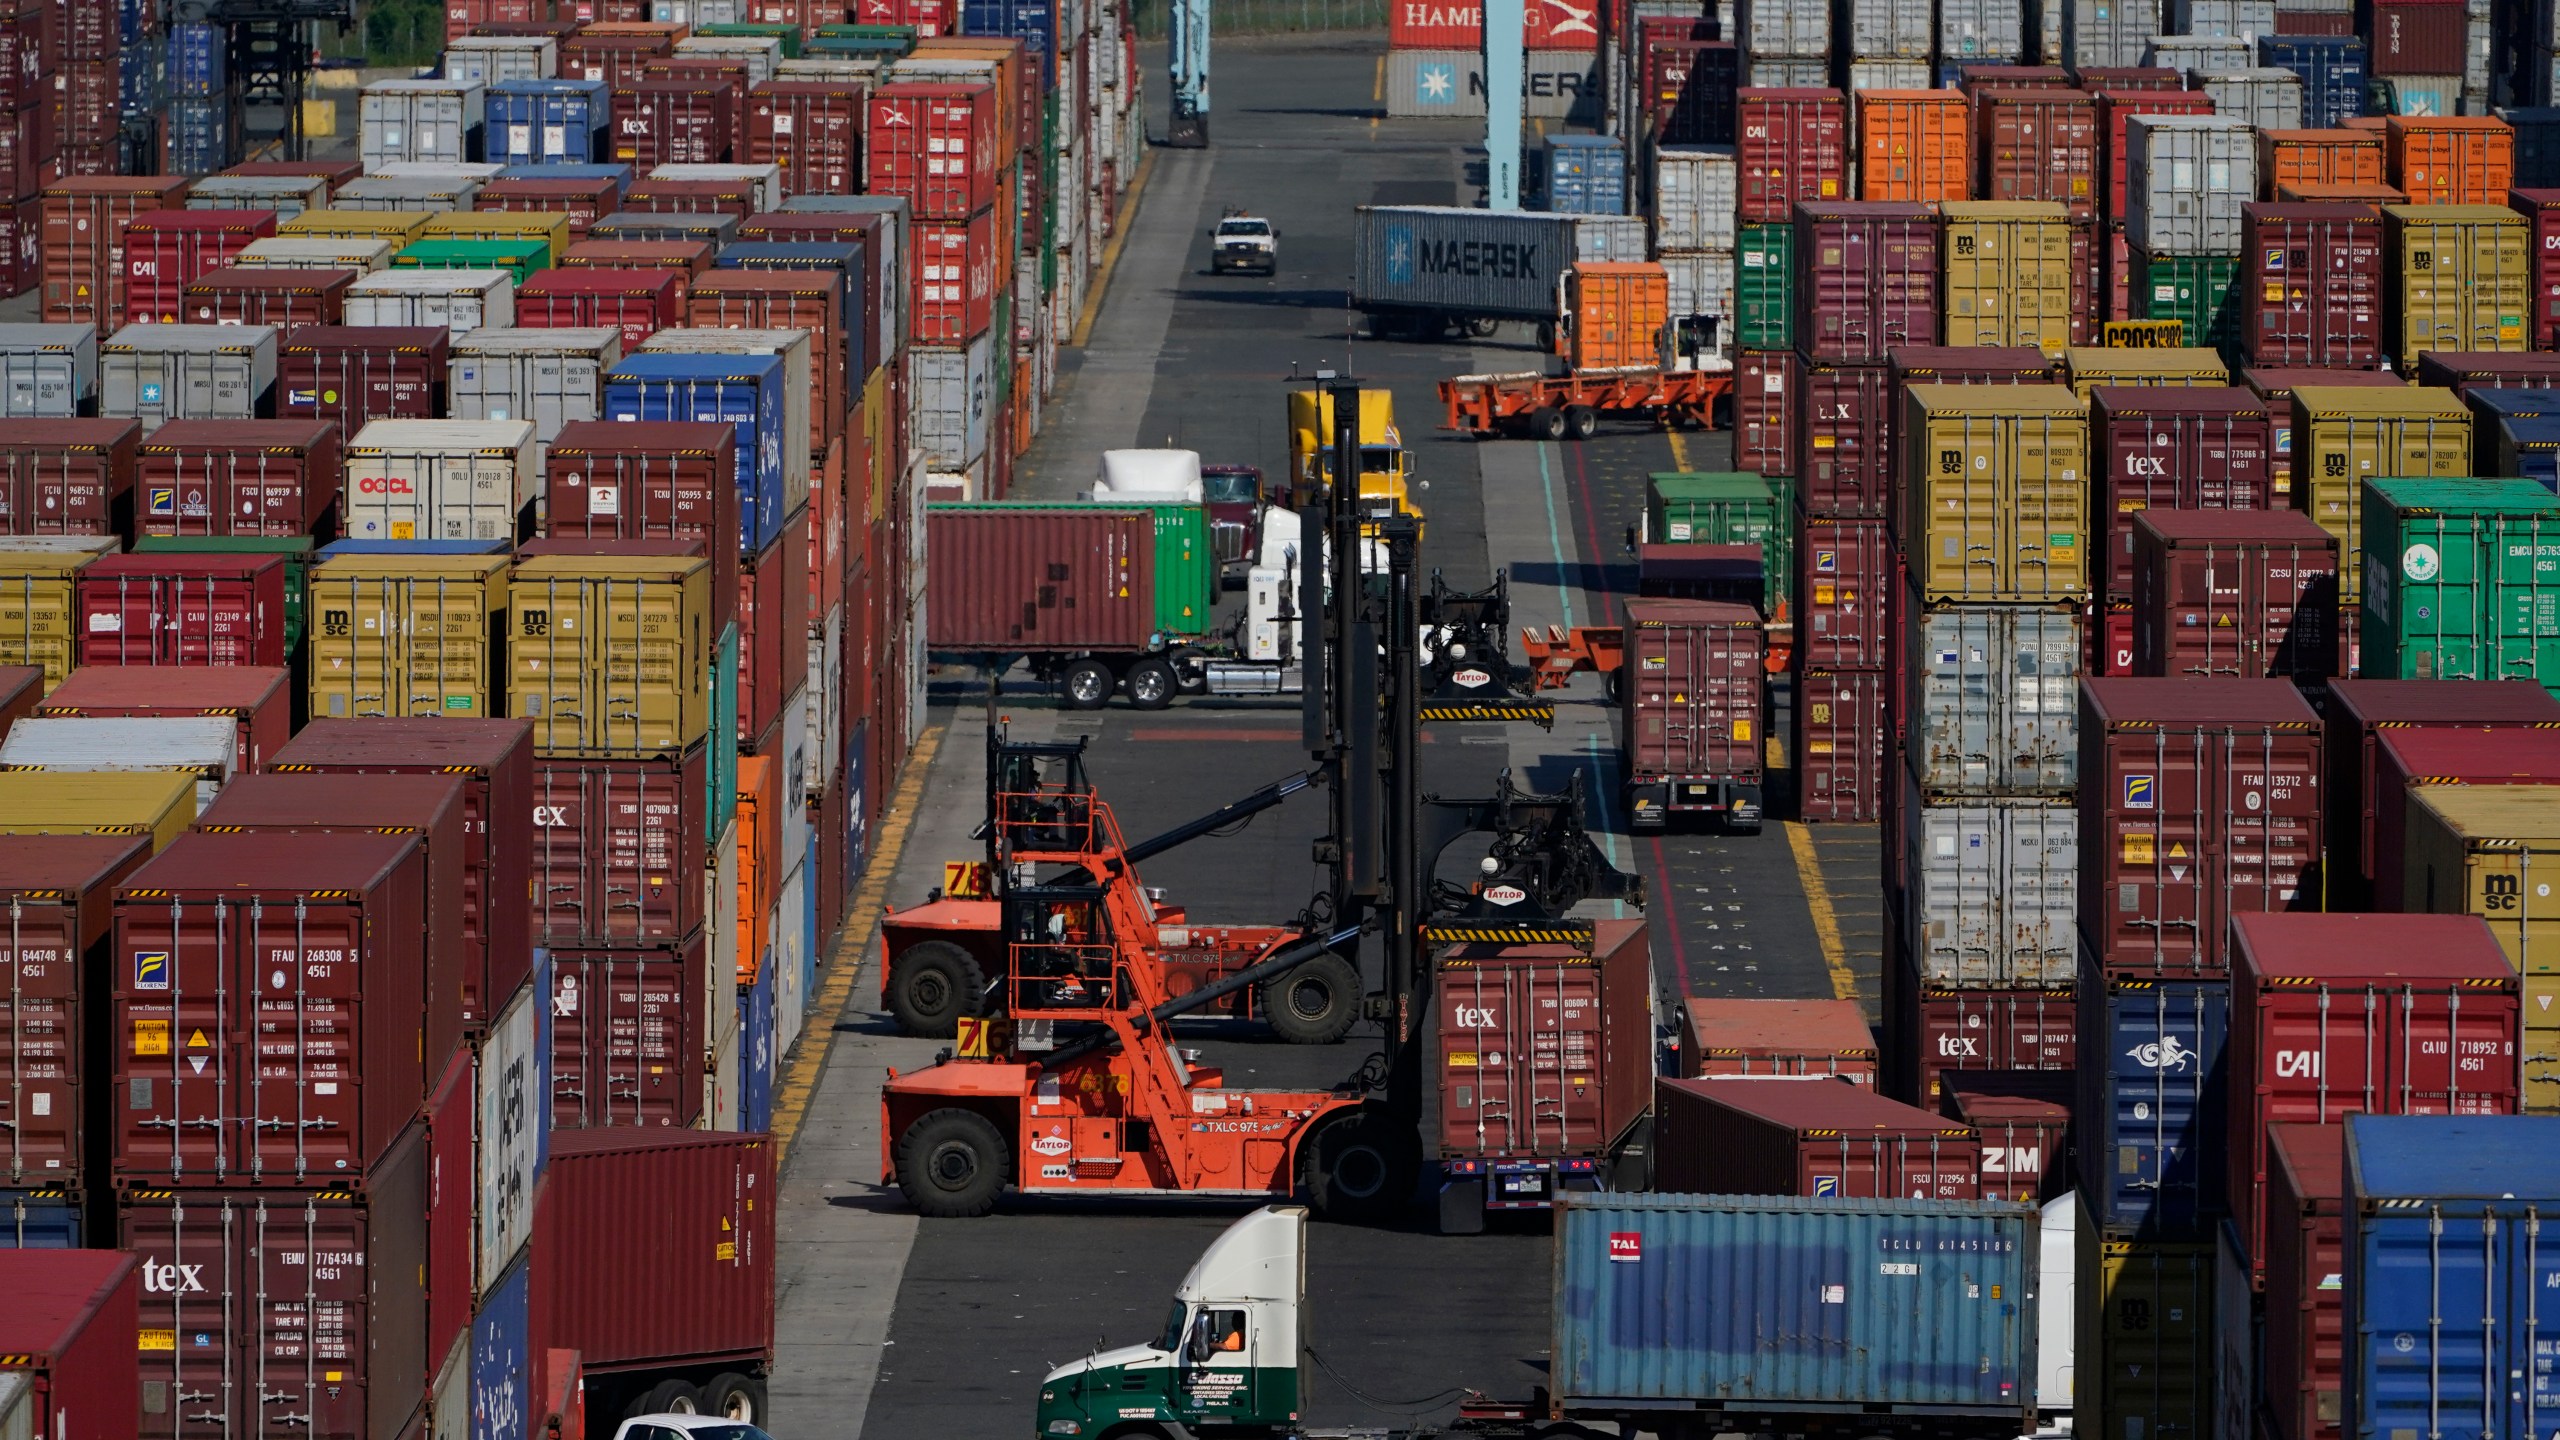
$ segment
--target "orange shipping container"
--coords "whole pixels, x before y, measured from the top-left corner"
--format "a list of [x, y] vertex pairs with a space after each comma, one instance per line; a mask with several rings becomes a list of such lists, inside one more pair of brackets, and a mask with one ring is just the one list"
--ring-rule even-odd
[[1861, 199], [1871, 201], [1927, 202], [1969, 199], [1970, 155], [1970, 111], [1963, 93], [1939, 90], [1878, 90], [1857, 94]]
[[1572, 323], [1563, 336], [1570, 365], [1575, 370], [1654, 366], [1660, 364], [1661, 340], [1668, 316], [1668, 278], [1663, 265], [1649, 262], [1593, 262], [1578, 264], [1567, 274], [1568, 310]]
[[2504, 121], [2485, 117], [2397, 117], [2390, 118], [2386, 129], [2390, 183], [2407, 193], [2409, 204], [2458, 204], [2503, 205], [2513, 183], [2514, 133]]
[[779, 759], [769, 755], [741, 755], [738, 760], [737, 843], [738, 930], [737, 982], [742, 988], [754, 984], [771, 940], [769, 918], [780, 892], [783, 819]]
[[2277, 185], [2275, 192], [2278, 200], [2285, 203], [2346, 203], [2382, 206], [2409, 203], [2405, 193], [2385, 182], [2367, 183], [2289, 183]]
[[2385, 149], [2382, 138], [2369, 131], [2344, 129], [2298, 129], [2259, 131], [2260, 183], [2271, 196], [2279, 186], [2291, 184], [2382, 186], [2385, 179]]

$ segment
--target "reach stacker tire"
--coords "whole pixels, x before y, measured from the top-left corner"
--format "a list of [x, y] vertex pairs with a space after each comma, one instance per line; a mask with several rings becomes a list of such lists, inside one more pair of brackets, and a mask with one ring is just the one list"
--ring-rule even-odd
[[1259, 1007], [1278, 1037], [1296, 1044], [1329, 1044], [1341, 1038], [1353, 1023], [1362, 992], [1356, 969], [1338, 955], [1322, 954], [1262, 983]]
[[953, 1038], [959, 1018], [980, 1016], [988, 983], [977, 958], [961, 946], [934, 939], [913, 944], [893, 962], [888, 996], [892, 1012], [904, 1033], [927, 1038]]
[[894, 1153], [901, 1193], [919, 1214], [929, 1218], [974, 1218], [991, 1212], [1008, 1181], [1011, 1155], [1004, 1136], [992, 1122], [974, 1111], [949, 1107], [923, 1115], [899, 1139]]
[[1418, 1174], [1419, 1158], [1414, 1135], [1397, 1127], [1385, 1113], [1371, 1108], [1336, 1122], [1319, 1132], [1306, 1154], [1304, 1181], [1312, 1207], [1326, 1219], [1339, 1223], [1375, 1225], [1394, 1219], [1410, 1197]]

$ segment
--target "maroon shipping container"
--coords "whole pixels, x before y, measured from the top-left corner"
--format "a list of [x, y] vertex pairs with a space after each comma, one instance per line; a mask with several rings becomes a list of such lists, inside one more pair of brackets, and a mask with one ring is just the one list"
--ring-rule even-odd
[[2162, 71], [2174, 80], [2171, 85], [2136, 89], [2102, 89], [2092, 86], [2095, 121], [2100, 148], [2098, 162], [2105, 177], [2102, 214], [2120, 221], [2127, 209], [2128, 119], [2140, 115], [2203, 115], [2213, 113], [2213, 100], [2203, 92], [2184, 89], [2176, 71]]
[[2467, 7], [2452, 0], [2371, 0], [2367, 41], [2370, 72], [2375, 75], [2460, 75], [2466, 71]]
[[2113, 677], [2083, 681], [2080, 726], [2081, 933], [2109, 979], [2218, 979], [2229, 973], [2228, 937], [2231, 918], [2249, 913], [2316, 908], [2323, 812], [2320, 722], [2295, 687], [2284, 681]]
[[277, 212], [270, 210], [198, 210], [166, 209], [136, 214], [125, 227], [123, 260], [124, 304], [118, 323], [177, 323], [184, 318], [185, 287], [209, 271], [226, 266], [238, 252], [257, 240], [276, 234]]
[[620, 327], [625, 354], [636, 352], [651, 334], [682, 323], [681, 298], [690, 290], [686, 279], [672, 270], [650, 270], [553, 268], [531, 275], [517, 291], [515, 321], [523, 328]]
[[2125, 221], [2111, 220], [2103, 223], [2103, 245], [2100, 320], [2120, 320], [2144, 318], [2133, 313], [2131, 284], [2132, 256]]
[[2077, 1057], [2076, 999], [2074, 990], [1947, 990], [1923, 985], [1906, 948], [1897, 947], [1884, 966], [1887, 994], [1884, 1013], [1893, 1029], [1888, 1055], [1888, 1092], [1924, 1106], [1940, 1103], [1945, 1076], [1957, 1072], [2026, 1070], [2071, 1072]]
[[2070, 1135], [2076, 1082], [2068, 1071], [2038, 1071], [1950, 1072], [1940, 1080], [1940, 1112], [1975, 1129], [1981, 1144], [1981, 1198], [2038, 1205], [2071, 1191], [2073, 1183]]
[[1793, 420], [1796, 407], [1795, 378], [1805, 369], [1793, 350], [1751, 350], [1738, 353], [1735, 365], [1733, 414], [1735, 466], [1771, 477], [1795, 474]]
[[2463, 395], [2475, 389], [2520, 388], [2549, 388], [2560, 385], [2560, 354], [2548, 352], [2471, 352], [2421, 351], [2417, 371], [2418, 385], [2450, 388]]
[[1845, 517], [1881, 517], [1889, 512], [1890, 498], [1886, 491], [1890, 460], [1876, 428], [1889, 389], [1889, 374], [1882, 365], [1839, 365], [1801, 361], [1795, 383], [1799, 404], [1792, 469], [1766, 473], [1796, 474], [1803, 505], [1809, 514]]
[[1795, 340], [1809, 361], [1859, 365], [1883, 364], [1895, 347], [1935, 345], [1939, 337], [1938, 223], [1932, 206], [1883, 202], [1845, 202], [1802, 206], [1796, 236]]
[[130, 527], [136, 456], [142, 433], [138, 420], [107, 419], [17, 419], [0, 421], [0, 535], [115, 535]]
[[1883, 794], [1892, 781], [1885, 741], [1891, 725], [1887, 698], [1891, 678], [1882, 670], [1833, 670], [1801, 668], [1796, 672], [1792, 739], [1797, 778], [1798, 818], [1808, 821], [1863, 822], [1878, 819]]
[[782, 191], [787, 195], [812, 194], [849, 195], [859, 193], [867, 178], [863, 148], [868, 88], [860, 83], [774, 80], [757, 85], [748, 95], [742, 162], [780, 165]]
[[1879, 1081], [1879, 1058], [1875, 1039], [1856, 1001], [1717, 998], [1692, 996], [1685, 1000], [1680, 1011], [1679, 1072], [1684, 1077], [1746, 1076], [1838, 1079], [1873, 1088]]
[[1737, 128], [1740, 195], [1738, 218], [1742, 224], [1781, 223], [1791, 220], [1796, 201], [1835, 202], [1850, 198], [1847, 106], [1841, 91], [1821, 88], [1743, 88], [1737, 94]]
[[1760, 820], [1762, 767], [1765, 747], [1763, 652], [1766, 638], [1758, 612], [1750, 606], [1703, 600], [1635, 599], [1625, 603], [1621, 731], [1631, 822], [1638, 830], [1659, 829], [1674, 812], [1726, 811], [1738, 827], [1756, 827]]
[[412, 835], [183, 834], [118, 890], [113, 977], [115, 1056], [114, 1173], [125, 1184], [304, 1185], [359, 1182], [409, 1125], [425, 1095], [425, 1046], [453, 1035], [452, 1004], [420, 1026], [429, 999], [424, 847]]
[[421, 1036], [430, 1076], [439, 1075], [465, 1033], [480, 1031], [510, 996], [489, 993], [480, 941], [488, 922], [478, 909], [499, 888], [496, 877], [483, 873], [466, 885], [466, 869], [486, 856], [480, 847], [466, 843], [463, 777], [448, 775], [376, 776], [339, 773], [291, 773], [242, 776], [229, 782], [199, 817], [196, 829], [207, 832], [371, 833], [414, 836], [422, 845], [426, 878], [427, 1026]]
[[101, 1064], [90, 1052], [101, 1029], [95, 1010], [108, 1002], [94, 980], [108, 967], [116, 889], [151, 856], [151, 836], [138, 835], [0, 836], [0, 904], [10, 921], [0, 933], [0, 961], [9, 965], [10, 987], [0, 997], [0, 1120], [5, 1120], [9, 1141], [0, 1183], [12, 1188], [64, 1188], [75, 1194], [98, 1192], [107, 1181], [107, 1156], [92, 1154], [89, 1121], [106, 1102]]
[[2245, 350], [2254, 363], [2280, 366], [2370, 368], [2381, 363], [2385, 264], [2380, 210], [2370, 205], [2254, 203], [2243, 206], [2243, 277], [2235, 289]]
[[[429, 1207], [455, 1206], [469, 1212], [478, 1202], [475, 1138], [477, 1115], [476, 1056], [468, 1045], [453, 1054], [440, 1080], [431, 1086], [422, 1117], [429, 1154]], [[476, 1288], [476, 1226], [466, 1225], [431, 1233], [426, 1274], [426, 1354], [442, 1357], [471, 1323]], [[459, 1244], [439, 1243], [457, 1229]]]
[[34, 713], [44, 692], [44, 669], [40, 666], [0, 665], [0, 734], [4, 734], [7, 726]]
[[41, 247], [42, 221], [41, 202], [34, 196], [12, 201], [0, 201], [0, 293], [15, 295], [35, 290], [41, 281]]
[[2524, 729], [2474, 726], [2385, 728], [2376, 732], [2372, 758], [2373, 819], [2371, 829], [2372, 882], [2367, 909], [2383, 912], [2407, 910], [2405, 849], [2412, 787], [2450, 785], [2560, 785], [2560, 729], [2541, 727]]
[[2403, 1115], [2514, 1114], [2520, 1101], [2521, 982], [2486, 923], [2474, 915], [2237, 915], [2233, 921], [2233, 995], [2228, 1050], [2228, 1197], [2255, 1277], [2263, 1276], [2267, 1249], [2267, 1128], [2271, 1123], [2333, 1124], [2354, 1113]]
[[[674, 296], [668, 315], [681, 316], [693, 278], [712, 268], [713, 246], [705, 241], [677, 240], [652, 240], [638, 241], [589, 238], [570, 245], [562, 254], [556, 268], [570, 271], [603, 270], [637, 271], [670, 274], [675, 278]], [[538, 272], [528, 283], [540, 280], [545, 272]], [[578, 321], [581, 325], [600, 322]]]
[[466, 934], [483, 950], [487, 994], [500, 999], [515, 993], [530, 972], [534, 928], [529, 904], [516, 901], [533, 894], [529, 877], [533, 847], [533, 758], [530, 721], [383, 718], [360, 720], [314, 719], [272, 756], [268, 769], [280, 773], [348, 772], [373, 775], [456, 775], [465, 781], [463, 801], [467, 855], [464, 870]]
[[343, 440], [376, 418], [440, 418], [449, 363], [450, 333], [446, 327], [374, 327], [310, 326], [284, 332], [278, 350], [278, 408], [282, 414], [337, 421]]
[[139, 446], [137, 523], [140, 533], [151, 535], [268, 536], [327, 535], [343, 479], [341, 432], [332, 420], [301, 418], [276, 420], [180, 419], [162, 424]]
[[484, 183], [474, 195], [471, 208], [476, 212], [533, 213], [558, 213], [567, 216], [570, 243], [584, 239], [593, 222], [615, 209], [619, 193], [619, 184], [610, 178], [566, 179], [501, 178]]
[[733, 102], [731, 135], [736, 133], [734, 115], [741, 113], [751, 78], [750, 70], [745, 61], [726, 57], [679, 53], [647, 61], [643, 67], [643, 80], [675, 80], [693, 84], [725, 87]]
[[[775, 1181], [772, 1145], [764, 1135], [618, 1129], [555, 1133], [550, 1143], [547, 1177], [536, 1201], [530, 1279], [534, 1347], [574, 1349], [588, 1374], [655, 1367], [661, 1362], [695, 1361], [707, 1368], [753, 1369], [766, 1361], [774, 1341]], [[656, 1304], [634, 1305], [627, 1279], [629, 1256], [651, 1256]]]
[[347, 184], [363, 175], [364, 167], [356, 160], [305, 159], [246, 162], [229, 167], [220, 173], [226, 176], [260, 178], [287, 178], [310, 177], [325, 180], [332, 196]]
[[697, 931], [704, 916], [703, 855], [709, 842], [704, 748], [698, 744], [679, 757], [615, 758], [538, 758], [533, 765], [531, 805], [533, 828], [530, 863], [535, 935], [539, 942], [556, 947], [667, 945]]
[[667, 163], [727, 163], [731, 156], [740, 96], [731, 86], [691, 79], [645, 78], [611, 90], [612, 159], [642, 172]]
[[2150, 509], [2135, 515], [2134, 675], [2216, 678], [2286, 678], [2313, 687], [2338, 673], [2340, 609], [2336, 539], [2303, 512], [2289, 509], [2257, 511]]
[[2071, 85], [2071, 73], [2061, 66], [2021, 66], [1987, 63], [1958, 66], [1958, 89], [1977, 100], [1984, 94], [2004, 91], [2046, 89]]
[[336, 325], [342, 320], [344, 295], [359, 273], [355, 270], [236, 267], [227, 266], [206, 272], [185, 286], [183, 312], [186, 323], [272, 325], [282, 330], [308, 325]]
[[2158, 67], [2091, 67], [2069, 66], [2067, 70], [2074, 87], [2101, 95], [2111, 92], [2178, 92], [2184, 90], [2185, 76], [2177, 69]]
[[547, 536], [560, 539], [675, 539], [702, 541], [712, 562], [714, 596], [737, 594], [737, 545], [713, 541], [737, 534], [739, 497], [735, 482], [735, 428], [726, 424], [580, 421], [565, 425], [548, 450], [546, 462]]
[[807, 644], [809, 620], [808, 511], [803, 509], [786, 522], [780, 535], [760, 554], [750, 558], [738, 569], [736, 621], [739, 633], [738, 740], [744, 753], [767, 753], [767, 732], [782, 718], [785, 705], [808, 678]]
[[627, 212], [731, 215], [741, 218], [754, 211], [757, 182], [750, 180], [642, 179], [633, 183], [624, 195], [619, 209]]
[[147, 1440], [182, 1440], [201, 1435], [290, 1434], [310, 1440], [364, 1440], [407, 1433], [430, 1378], [423, 1274], [436, 1245], [457, 1230], [467, 1245], [470, 1206], [429, 1207], [428, 1152], [423, 1130], [413, 1128], [360, 1185], [259, 1191], [135, 1188], [118, 1197], [117, 1240], [149, 1273], [169, 1279], [146, 1290], [140, 1309], [141, 1435]]
[[2520, 189], [2509, 192], [2509, 206], [2525, 216], [2530, 227], [2533, 262], [2533, 310], [2527, 329], [2527, 346], [2547, 351], [2560, 344], [2560, 189]]
[[1807, 516], [1800, 517], [1796, 603], [1798, 652], [1807, 666], [1839, 670], [1875, 670], [1890, 663], [1889, 602], [1898, 564], [1889, 525], [1884, 520]]
[[2294, 35], [2348, 37], [2355, 34], [2353, 10], [2317, 11], [2279, 9], [2274, 12], [2274, 33], [2281, 35]]
[[559, 75], [564, 78], [605, 81], [609, 91], [623, 89], [644, 79], [644, 67], [651, 61], [671, 54], [675, 38], [682, 33], [681, 27], [669, 26], [664, 33], [622, 33], [586, 31], [566, 37], [559, 42]]
[[284, 561], [280, 555], [154, 553], [104, 555], [83, 568], [75, 583], [76, 663], [84, 665], [287, 665]]
[[1002, 99], [990, 83], [950, 84], [901, 82], [880, 86], [869, 94], [863, 145], [867, 193], [908, 197], [917, 220], [964, 220], [988, 208], [996, 200], [1004, 148], [998, 128]]
[[2084, 218], [2096, 213], [2100, 129], [2094, 97], [2086, 91], [2002, 88], [1980, 92], [1974, 102], [1977, 193], [1986, 200], [2060, 202], [2069, 207], [2074, 218]]
[[810, 454], [823, 455], [828, 444], [843, 433], [848, 413], [859, 397], [848, 388], [866, 378], [849, 374], [844, 286], [848, 277], [840, 272], [715, 269], [695, 279], [685, 305], [686, 324], [706, 328], [796, 328], [810, 331], [818, 390], [811, 407]]
[[154, 718], [215, 716], [235, 719], [238, 727], [237, 773], [245, 775], [264, 770], [290, 738], [294, 692], [288, 668], [241, 665], [176, 668], [147, 665], [110, 665], [76, 667], [33, 711], [47, 718]]
[[689, 1128], [701, 1118], [712, 1042], [709, 1020], [716, 985], [708, 970], [706, 937], [697, 928], [688, 938], [649, 948], [552, 948], [552, 1009], [553, 1125], [556, 1132], [609, 1127]]
[[964, 345], [991, 326], [999, 231], [991, 208], [964, 222], [916, 220], [909, 231], [915, 247], [911, 339], [917, 344]]
[[122, 322], [125, 227], [140, 214], [182, 207], [190, 181], [176, 176], [85, 176], [65, 178], [45, 188], [42, 197], [43, 320], [50, 322], [93, 321], [110, 331]]
[[2275, 1440], [2339, 1440], [2343, 1378], [2343, 1269], [2344, 1126], [2279, 1123], [2269, 1126], [2263, 1272], [2266, 1299], [2260, 1374], [2263, 1423]]
[[2273, 476], [2271, 416], [2265, 403], [2238, 387], [2097, 386], [2091, 392], [2091, 445], [2098, 452], [2095, 509], [2108, 529], [2091, 580], [2099, 596], [2113, 602], [2132, 597], [2135, 573], [2133, 519], [2147, 509], [2264, 510], [2269, 504]]
[[1132, 512], [969, 510], [930, 510], [926, 523], [927, 614], [930, 646], [961, 650], [1145, 650], [1155, 629], [1153, 524], [1150, 517]]
[[1669, 1193], [1761, 1194], [1848, 1199], [1980, 1199], [1981, 1144], [1973, 1129], [1857, 1086], [1828, 1080], [1729, 1078], [1663, 1079], [1657, 1084], [1654, 1188]]
[[[2420, 731], [2519, 732], [2560, 729], [2560, 701], [2533, 681], [2353, 679], [2332, 681], [2326, 703], [2325, 779], [2330, 793], [2326, 909], [2366, 909], [2376, 873], [2372, 866], [2388, 797], [2395, 827], [2401, 787], [2385, 778], [2382, 746], [2385, 736]], [[2397, 842], [2392, 847], [2391, 896], [2398, 894]]]
[[19, 1412], [36, 1440], [130, 1435], [142, 1386], [134, 1338], [140, 1328], [141, 1266], [133, 1256], [101, 1248], [66, 1250], [0, 1249], [0, 1291], [11, 1299], [0, 1325], [0, 1354], [6, 1354], [9, 1370], [26, 1373], [32, 1393], [30, 1409]]

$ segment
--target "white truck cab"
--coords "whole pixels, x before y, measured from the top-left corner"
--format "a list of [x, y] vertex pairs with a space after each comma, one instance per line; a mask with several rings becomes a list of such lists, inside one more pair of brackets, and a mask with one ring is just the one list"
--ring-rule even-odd
[[1230, 212], [1210, 231], [1212, 272], [1250, 271], [1268, 275], [1276, 275], [1278, 231], [1264, 218]]

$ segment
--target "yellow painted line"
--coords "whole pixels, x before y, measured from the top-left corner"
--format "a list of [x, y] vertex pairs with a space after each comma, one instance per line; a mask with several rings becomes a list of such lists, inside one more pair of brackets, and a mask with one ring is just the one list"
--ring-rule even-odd
[[1797, 867], [1813, 925], [1837, 999], [1856, 999], [1857, 979], [1848, 967], [1837, 916], [1809, 830], [1799, 821], [1783, 822], [1793, 857]]
[[1680, 472], [1689, 472], [1691, 468], [1687, 459], [1685, 439], [1682, 431], [1677, 428], [1671, 428], [1667, 433], [1675, 471]]
[[1764, 749], [1765, 753], [1765, 767], [1774, 770], [1781, 770], [1789, 768], [1788, 759], [1784, 745], [1774, 733], [1766, 738]]
[[1069, 342], [1074, 347], [1086, 344], [1102, 300], [1108, 288], [1125, 241], [1134, 228], [1141, 195], [1155, 161], [1155, 153], [1151, 148], [1143, 157], [1132, 179], [1118, 213], [1119, 225], [1106, 247], [1083, 309]]
[[1377, 61], [1373, 83], [1373, 103], [1383, 103], [1383, 90], [1386, 61], [1382, 54]]
[[778, 1169], [788, 1158], [829, 1054], [837, 1025], [849, 1006], [886, 906], [887, 891], [920, 804], [921, 793], [944, 731], [934, 725], [918, 739], [892, 804], [892, 812], [879, 828], [878, 842], [838, 936], [830, 971], [809, 1006], [804, 1031], [775, 1102], [771, 1128]]

